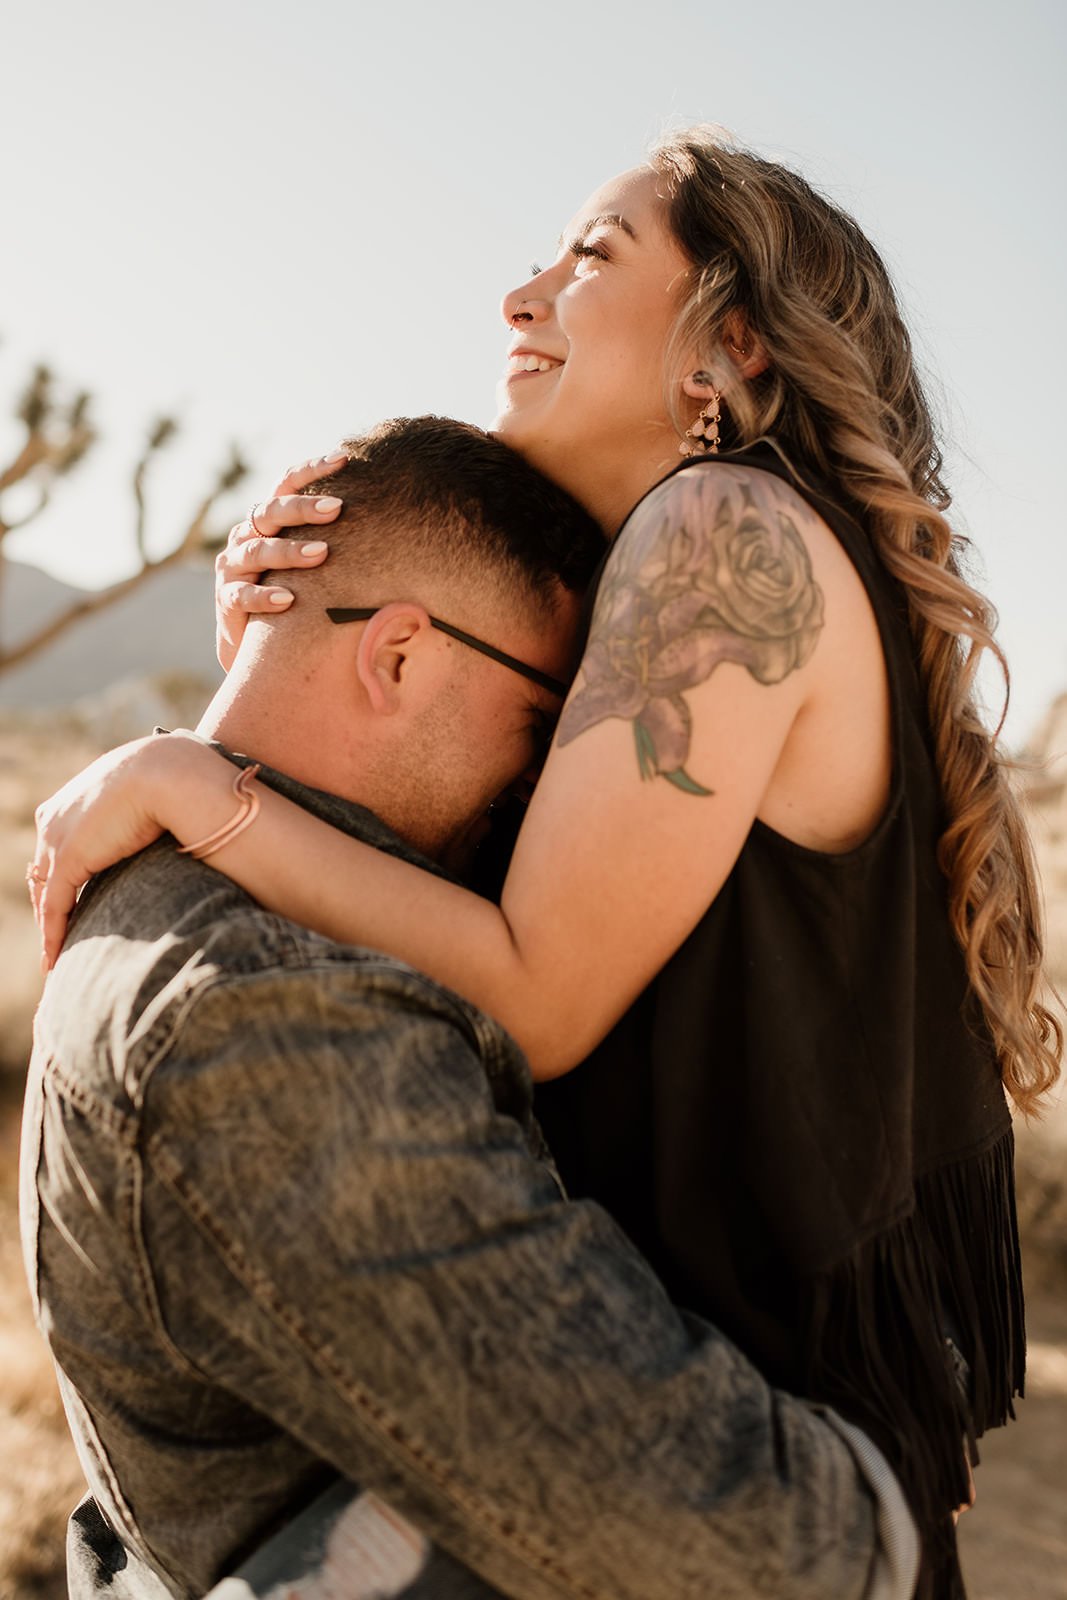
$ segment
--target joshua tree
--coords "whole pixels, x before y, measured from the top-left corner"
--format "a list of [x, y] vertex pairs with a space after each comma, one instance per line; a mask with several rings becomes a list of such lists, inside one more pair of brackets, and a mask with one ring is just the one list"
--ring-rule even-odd
[[[22, 443], [7, 466], [0, 465], [0, 583], [3, 578], [5, 540], [8, 534], [31, 523], [46, 509], [60, 480], [78, 466], [97, 439], [90, 415], [90, 394], [81, 391], [68, 401], [57, 394], [53, 373], [45, 366], [37, 366], [15, 412], [22, 429]], [[0, 674], [43, 650], [81, 618], [105, 608], [158, 573], [198, 552], [218, 548], [222, 536], [209, 527], [209, 518], [219, 498], [241, 482], [248, 469], [236, 446], [231, 447], [229, 460], [219, 470], [208, 491], [165, 555], [151, 559], [146, 551], [145, 479], [152, 459], [172, 440], [178, 429], [174, 418], [164, 417], [152, 424], [132, 478], [135, 513], [133, 533], [139, 564], [134, 574], [106, 589], [81, 596], [27, 636], [7, 648], [0, 639]], [[28, 508], [12, 520], [5, 515], [5, 502], [17, 484], [34, 493]]]

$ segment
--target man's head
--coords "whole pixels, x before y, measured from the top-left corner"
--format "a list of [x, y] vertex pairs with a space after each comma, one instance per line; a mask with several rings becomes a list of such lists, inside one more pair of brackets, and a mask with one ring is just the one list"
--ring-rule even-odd
[[[418, 848], [449, 862], [461, 859], [490, 802], [532, 767], [563, 701], [538, 678], [570, 680], [581, 594], [603, 552], [603, 536], [581, 507], [508, 448], [470, 425], [434, 417], [393, 420], [348, 443], [349, 463], [319, 486], [345, 503], [329, 532], [330, 556], [322, 568], [280, 575], [297, 598], [286, 614], [252, 619], [231, 674], [200, 728], [300, 778], [366, 804]], [[328, 611], [371, 610], [367, 618], [332, 622]], [[512, 665], [483, 652], [471, 640], [509, 657]], [[470, 637], [464, 641], [439, 626], [442, 622]]]

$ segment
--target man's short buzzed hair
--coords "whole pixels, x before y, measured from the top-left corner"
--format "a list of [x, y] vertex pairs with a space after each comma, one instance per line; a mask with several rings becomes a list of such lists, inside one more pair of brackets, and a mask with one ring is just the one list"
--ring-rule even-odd
[[311, 578], [321, 605], [380, 604], [414, 595], [388, 592], [398, 582], [421, 577], [448, 591], [507, 598], [550, 614], [558, 602], [559, 585], [578, 592], [587, 586], [605, 552], [604, 535], [587, 512], [569, 495], [502, 442], [470, 424], [430, 415], [385, 421], [367, 433], [343, 442], [349, 463], [311, 487], [308, 492], [340, 496], [344, 503], [337, 520], [322, 530], [332, 549], [326, 565], [310, 573], [279, 572], [264, 580], [283, 583], [303, 595]]

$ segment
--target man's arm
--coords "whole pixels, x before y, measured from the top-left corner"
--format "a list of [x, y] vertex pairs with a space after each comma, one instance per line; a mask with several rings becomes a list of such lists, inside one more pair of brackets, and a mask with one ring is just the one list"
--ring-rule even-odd
[[[851, 1440], [808, 1405], [773, 1390], [718, 1332], [674, 1309], [648, 1266], [598, 1206], [563, 1201], [549, 1171], [533, 1157], [520, 1122], [496, 1109], [486, 1074], [508, 1075], [507, 1042], [493, 1025], [383, 961], [379, 969], [324, 960], [318, 970], [270, 971], [208, 988], [183, 1021], [179, 1053], [156, 1070], [146, 1101], [144, 1228], [166, 1337], [204, 1374], [242, 1397], [363, 1488], [378, 1491], [448, 1551], [508, 1594], [536, 1600], [744, 1597], [748, 1600], [907, 1600], [914, 1575], [915, 1538], [891, 1476], [872, 1447], [865, 1469]], [[904, 1541], [894, 1556], [878, 1526], [886, 1514]]]

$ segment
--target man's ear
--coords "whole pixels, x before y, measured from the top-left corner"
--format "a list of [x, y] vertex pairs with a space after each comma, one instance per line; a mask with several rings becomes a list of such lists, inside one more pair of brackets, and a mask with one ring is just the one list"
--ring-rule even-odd
[[400, 709], [405, 685], [415, 658], [431, 637], [432, 627], [427, 610], [415, 602], [392, 602], [382, 607], [368, 620], [359, 643], [356, 660], [357, 674], [373, 711], [379, 715], [391, 715]]

